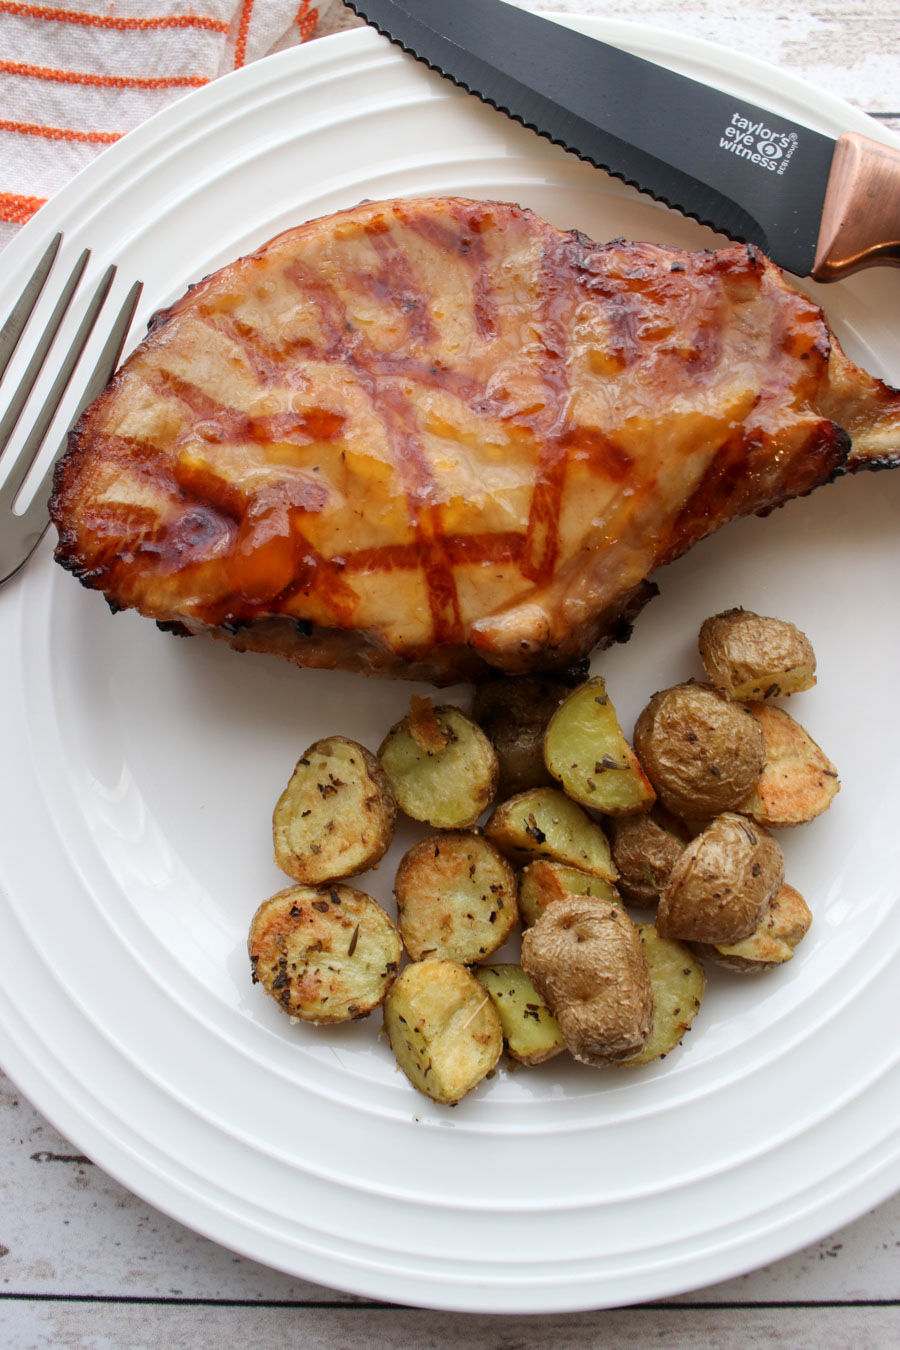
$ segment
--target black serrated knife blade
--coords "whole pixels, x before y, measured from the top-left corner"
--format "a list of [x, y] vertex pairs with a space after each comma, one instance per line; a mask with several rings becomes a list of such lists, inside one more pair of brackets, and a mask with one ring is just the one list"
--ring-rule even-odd
[[755, 244], [788, 271], [826, 281], [873, 263], [900, 263], [900, 151], [852, 133], [834, 139], [796, 122], [500, 0], [344, 0], [352, 10], [407, 52], [524, 125], [675, 209], [739, 241]]

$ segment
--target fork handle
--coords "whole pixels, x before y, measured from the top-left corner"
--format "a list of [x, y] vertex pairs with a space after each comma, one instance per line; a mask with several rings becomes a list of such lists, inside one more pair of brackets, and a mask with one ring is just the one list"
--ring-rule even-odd
[[828, 182], [815, 262], [811, 275], [817, 281], [831, 281], [876, 264], [900, 266], [900, 151], [855, 133], [845, 133], [837, 141]]

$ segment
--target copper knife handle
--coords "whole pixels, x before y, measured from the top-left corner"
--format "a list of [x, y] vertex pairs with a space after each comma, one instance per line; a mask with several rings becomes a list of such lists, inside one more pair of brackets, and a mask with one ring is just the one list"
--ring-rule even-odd
[[855, 133], [845, 133], [837, 141], [828, 182], [812, 277], [821, 282], [839, 279], [865, 267], [881, 264], [900, 266], [900, 151]]

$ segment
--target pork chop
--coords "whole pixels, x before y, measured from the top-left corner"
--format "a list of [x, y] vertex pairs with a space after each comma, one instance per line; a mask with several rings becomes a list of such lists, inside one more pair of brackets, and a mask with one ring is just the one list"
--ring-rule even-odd
[[891, 467], [900, 457], [900, 394], [849, 363], [814, 305], [755, 249], [739, 246], [692, 254], [649, 243], [595, 243], [511, 204], [455, 198], [370, 203], [297, 227], [205, 279], [152, 321], [149, 334], [79, 421], [58, 470], [50, 510], [59, 533], [56, 559], [116, 608], [133, 608], [179, 633], [210, 633], [239, 649], [272, 652], [305, 666], [335, 667], [442, 682], [566, 665], [621, 634], [652, 591], [650, 574], [731, 518], [766, 511], [851, 469]]

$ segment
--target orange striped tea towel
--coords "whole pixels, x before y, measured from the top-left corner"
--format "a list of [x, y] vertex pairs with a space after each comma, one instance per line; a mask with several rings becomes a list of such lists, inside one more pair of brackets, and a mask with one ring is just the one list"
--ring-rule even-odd
[[0, 0], [0, 246], [79, 170], [106, 147], [171, 102], [220, 75], [308, 38], [335, 0], [60, 0], [60, 4]]

